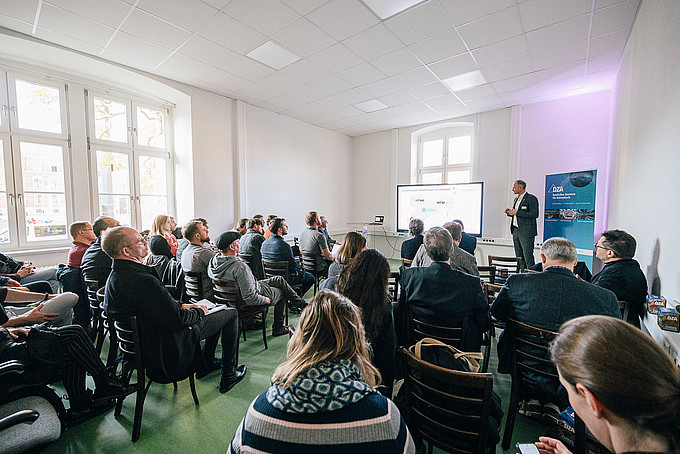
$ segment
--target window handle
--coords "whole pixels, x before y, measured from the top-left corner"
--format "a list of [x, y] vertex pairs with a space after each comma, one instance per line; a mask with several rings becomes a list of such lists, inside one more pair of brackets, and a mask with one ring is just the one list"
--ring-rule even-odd
[[23, 198], [22, 194], [19, 194], [17, 195], [18, 203], [21, 205], [25, 204], [23, 202]]
[[3, 104], [2, 107], [2, 115], [3, 117], [7, 116], [7, 106]]
[[14, 106], [12, 106], [11, 109], [12, 116], [16, 118], [17, 113], [16, 112], [16, 107]]
[[9, 193], [8, 196], [9, 200], [9, 204], [10, 206], [14, 206], [14, 198], [15, 198], [14, 194]]

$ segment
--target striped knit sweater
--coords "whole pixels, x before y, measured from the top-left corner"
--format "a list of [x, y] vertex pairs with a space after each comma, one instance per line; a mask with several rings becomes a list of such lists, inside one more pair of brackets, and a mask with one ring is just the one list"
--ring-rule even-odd
[[[269, 391], [261, 394], [252, 402], [229, 447], [228, 453], [355, 453], [369, 452], [373, 454], [388, 453], [415, 453], [414, 443], [400, 414], [393, 402], [369, 388], [363, 383], [351, 380], [351, 375], [347, 375], [337, 382], [333, 381], [341, 374], [335, 369], [332, 377], [318, 375], [296, 380], [290, 388], [283, 390], [274, 384]], [[316, 391], [329, 391], [327, 401]], [[361, 385], [366, 386], [366, 390], [361, 390]]]

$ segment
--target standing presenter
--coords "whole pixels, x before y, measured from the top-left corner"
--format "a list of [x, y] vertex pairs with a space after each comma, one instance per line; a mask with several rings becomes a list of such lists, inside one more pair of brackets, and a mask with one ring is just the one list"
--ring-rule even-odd
[[537, 197], [527, 192], [526, 191], [526, 183], [522, 180], [516, 180], [513, 184], [512, 191], [516, 196], [513, 203], [513, 208], [505, 208], [506, 215], [512, 218], [510, 230], [513, 238], [513, 242], [516, 256], [522, 258], [521, 270], [532, 267], [535, 263], [534, 256], [534, 243], [537, 232], [537, 225], [536, 220], [539, 214], [539, 206]]

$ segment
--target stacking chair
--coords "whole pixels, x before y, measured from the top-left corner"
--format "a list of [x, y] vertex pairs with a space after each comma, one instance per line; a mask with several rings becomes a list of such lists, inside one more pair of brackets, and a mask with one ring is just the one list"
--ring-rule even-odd
[[106, 364], [107, 367], [114, 366], [118, 355], [118, 345], [115, 330], [104, 309], [105, 289], [103, 286], [96, 293], [99, 304], [101, 321], [105, 333], [109, 334], [109, 347]]
[[399, 272], [391, 271], [388, 280], [388, 292], [393, 301], [396, 301], [397, 299], [399, 287], [400, 274]]
[[305, 296], [300, 294], [302, 286], [299, 284], [293, 285], [291, 282], [291, 278], [290, 271], [288, 267], [289, 264], [288, 261], [271, 261], [262, 259], [262, 264], [265, 276], [265, 278], [270, 278], [276, 276], [282, 276], [291, 287], [302, 297]]
[[496, 266], [487, 266], [481, 265], [477, 267], [480, 274], [480, 277], [484, 283], [489, 283], [494, 284], [496, 277]]
[[194, 303], [202, 299], [203, 299], [202, 274], [199, 272], [184, 271], [184, 283], [185, 293], [187, 298], [189, 302]]
[[255, 276], [255, 271], [252, 254], [244, 253], [239, 253], [238, 256], [240, 259], [246, 263], [253, 273]]
[[97, 292], [100, 288], [98, 281], [96, 280], [85, 279], [86, 289], [89, 302], [92, 322], [90, 334], [90, 337], [93, 342], [98, 353], [101, 353], [103, 344], [104, 337], [106, 336], [106, 331], [102, 319], [102, 311], [100, 307], [100, 303], [97, 297]]
[[405, 383], [408, 405], [406, 417], [409, 427], [415, 437], [420, 438], [427, 443], [430, 454], [435, 447], [446, 452], [459, 454], [486, 453], [487, 447], [487, 421], [491, 412], [493, 379], [492, 373], [478, 373], [464, 372], [446, 369], [422, 360], [403, 347], [400, 351], [404, 356], [406, 365]]
[[[490, 307], [498, 294], [501, 290], [502, 286], [498, 284], [485, 283], [483, 291], [486, 299]], [[505, 329], [505, 323], [498, 320], [491, 316], [490, 315], [491, 325], [490, 333], [491, 337], [495, 337], [495, 328], [498, 328], [502, 330]]]
[[[512, 379], [510, 400], [507, 415], [507, 419], [503, 436], [502, 445], [504, 450], [509, 449], [519, 404], [525, 394], [529, 391], [544, 393], [545, 391], [536, 385], [535, 379], [539, 379], [559, 383], [559, 379], [555, 365], [550, 361], [549, 343], [553, 340], [557, 333], [529, 325], [510, 318], [505, 334], [511, 344], [511, 375]], [[561, 407], [567, 406], [563, 402], [559, 402]]]
[[499, 283], [504, 283], [508, 276], [512, 274], [519, 273], [521, 268], [522, 259], [518, 257], [508, 257], [488, 255], [488, 266], [496, 266], [496, 276], [495, 280]]
[[622, 318], [623, 321], [627, 321], [628, 317], [629, 309], [629, 302], [620, 300], [619, 302]]
[[306, 253], [301, 251], [303, 269], [313, 275], [315, 279], [313, 290], [315, 295], [318, 291], [320, 281], [324, 278], [323, 273], [317, 272], [316, 265], [316, 259], [314, 254], [310, 253]]
[[237, 309], [239, 318], [239, 330], [243, 333], [244, 342], [246, 338], [245, 322], [251, 319], [254, 319], [262, 324], [262, 334], [265, 349], [268, 349], [266, 334], [266, 319], [269, 308], [269, 305], [248, 306], [243, 301], [237, 281], [222, 279], [213, 279], [213, 293], [216, 304], [224, 304]]

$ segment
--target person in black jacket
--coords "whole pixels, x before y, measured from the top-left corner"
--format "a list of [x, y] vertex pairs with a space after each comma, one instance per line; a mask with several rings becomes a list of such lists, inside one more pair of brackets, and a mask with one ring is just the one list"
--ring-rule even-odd
[[401, 246], [401, 259], [413, 260], [420, 246], [423, 242], [424, 222], [420, 219], [414, 218], [409, 221], [409, 234], [413, 237], [404, 241]]
[[[158, 382], [167, 383], [181, 379], [197, 371], [197, 377], [201, 378], [221, 366], [222, 376], [219, 389], [221, 393], [226, 392], [245, 377], [246, 366], [235, 366], [238, 343], [238, 314], [235, 308], [227, 308], [208, 314], [206, 307], [193, 304], [179, 305], [172, 297], [158, 277], [154, 268], [143, 265], [142, 261], [149, 251], [146, 242], [133, 228], [117, 227], [107, 231], [103, 238], [102, 245], [107, 254], [113, 259], [112, 271], [106, 285], [104, 308], [114, 320], [137, 315], [143, 357], [149, 378]], [[214, 359], [217, 341], [220, 336], [222, 347], [222, 361]], [[199, 342], [206, 339], [202, 353]]]
[[643, 313], [647, 294], [647, 281], [637, 261], [633, 259], [636, 249], [636, 241], [633, 236], [622, 230], [610, 230], [604, 232], [596, 244], [596, 257], [605, 263], [604, 268], [590, 281], [596, 285], [609, 290], [615, 293], [618, 300], [627, 302], [629, 306], [627, 321], [640, 328], [640, 317]]
[[534, 241], [537, 234], [537, 225], [536, 220], [539, 214], [539, 205], [537, 197], [527, 192], [526, 191], [526, 183], [522, 180], [517, 180], [513, 183], [512, 190], [516, 195], [512, 208], [505, 208], [506, 215], [512, 218], [510, 227], [516, 256], [523, 259], [521, 266], [522, 271], [535, 265], [534, 253]]
[[100, 216], [92, 223], [93, 232], [97, 238], [83, 255], [81, 263], [81, 269], [84, 279], [93, 280], [97, 280], [99, 289], [105, 285], [107, 279], [111, 271], [111, 258], [102, 250], [101, 243], [101, 236], [106, 230], [121, 225], [118, 221], [110, 217]]

